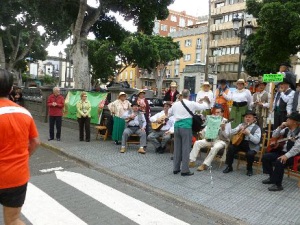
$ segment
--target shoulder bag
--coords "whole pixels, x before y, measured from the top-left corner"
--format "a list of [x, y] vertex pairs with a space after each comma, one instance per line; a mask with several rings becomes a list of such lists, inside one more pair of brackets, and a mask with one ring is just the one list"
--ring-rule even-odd
[[199, 132], [202, 128], [203, 121], [200, 115], [197, 115], [191, 112], [191, 110], [187, 107], [183, 101], [182, 99], [181, 102], [184, 107], [189, 113], [192, 117], [192, 131], [195, 132]]

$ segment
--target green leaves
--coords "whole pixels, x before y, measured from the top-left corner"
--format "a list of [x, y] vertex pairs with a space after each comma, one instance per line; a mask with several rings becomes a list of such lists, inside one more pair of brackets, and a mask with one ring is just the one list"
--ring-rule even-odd
[[276, 72], [280, 63], [285, 61], [289, 61], [290, 56], [297, 53], [299, 51], [300, 41], [300, 19], [299, 21], [300, 3], [298, 0], [292, 0], [288, 1], [284, 0], [266, 0], [262, 1], [254, 0], [247, 0], [247, 12], [257, 17], [258, 23], [259, 26], [254, 34], [253, 33], [247, 42], [248, 49], [245, 53], [247, 57], [243, 64], [250, 75], [261, 75], [260, 72], [267, 73]]

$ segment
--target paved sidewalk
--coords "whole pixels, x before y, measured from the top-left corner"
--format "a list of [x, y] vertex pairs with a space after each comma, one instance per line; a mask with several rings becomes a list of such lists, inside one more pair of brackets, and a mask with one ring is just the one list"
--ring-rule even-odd
[[110, 171], [121, 178], [134, 180], [139, 183], [172, 197], [185, 200], [190, 203], [216, 211], [228, 216], [223, 224], [229, 224], [232, 217], [238, 220], [232, 220], [232, 224], [279, 224], [300, 224], [300, 190], [295, 179], [285, 177], [283, 182], [284, 190], [280, 192], [269, 192], [267, 189], [268, 185], [264, 185], [260, 182], [267, 177], [261, 174], [250, 177], [245, 175], [246, 171], [243, 165], [239, 170], [225, 175], [223, 174], [218, 162], [214, 162], [212, 171], [199, 172], [195, 171], [195, 175], [190, 177], [183, 177], [179, 175], [173, 175], [172, 170], [172, 163], [169, 152], [161, 155], [155, 153], [153, 146], [147, 146], [147, 154], [143, 155], [137, 153], [138, 146], [132, 145], [128, 148], [127, 152], [123, 154], [119, 153], [120, 147], [115, 145], [112, 141], [95, 140], [95, 131], [91, 130], [91, 142], [79, 142], [79, 131], [63, 127], [61, 141], [47, 141], [48, 137], [48, 124], [36, 121], [41, 140], [47, 146], [62, 152], [67, 155], [79, 159], [94, 168]]

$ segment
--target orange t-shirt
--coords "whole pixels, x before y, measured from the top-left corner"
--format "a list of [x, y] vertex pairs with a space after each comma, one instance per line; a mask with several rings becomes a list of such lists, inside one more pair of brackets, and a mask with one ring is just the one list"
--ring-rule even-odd
[[24, 108], [7, 99], [0, 99], [0, 189], [15, 187], [23, 185], [28, 182], [30, 174], [29, 167], [29, 152], [28, 148], [30, 139], [38, 137], [38, 132], [36, 126], [32, 117], [30, 113]]

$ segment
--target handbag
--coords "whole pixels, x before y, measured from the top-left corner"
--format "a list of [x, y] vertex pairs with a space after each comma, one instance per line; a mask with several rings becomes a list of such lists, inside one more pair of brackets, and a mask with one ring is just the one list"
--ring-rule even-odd
[[189, 113], [192, 117], [192, 131], [195, 132], [199, 132], [203, 127], [202, 128], [203, 122], [203, 121], [200, 115], [197, 115], [191, 112], [191, 111], [185, 104], [181, 99], [181, 102], [184, 107]]

